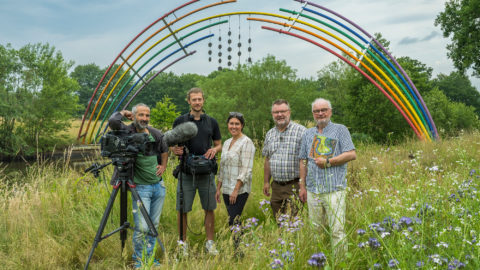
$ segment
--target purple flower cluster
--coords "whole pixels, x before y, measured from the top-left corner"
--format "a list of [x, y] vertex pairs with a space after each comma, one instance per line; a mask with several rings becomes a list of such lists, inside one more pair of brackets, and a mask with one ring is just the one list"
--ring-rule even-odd
[[371, 237], [373, 238], [369, 238], [368, 243], [369, 246], [373, 249], [378, 249], [381, 245], [379, 241], [375, 238]]
[[279, 225], [279, 227], [284, 229], [288, 232], [294, 232], [298, 231], [302, 228], [304, 224], [300, 217], [298, 216], [293, 217], [293, 219], [287, 214], [281, 214], [277, 219], [277, 221]]
[[321, 269], [326, 264], [327, 258], [324, 253], [320, 252], [321, 253], [316, 253], [312, 255], [308, 261], [307, 261], [310, 266], [313, 266], [319, 269]]
[[388, 266], [390, 268], [395, 268], [399, 265], [399, 261], [395, 259], [391, 259], [390, 261], [389, 259]]
[[274, 259], [272, 263], [270, 265], [272, 270], [273, 269], [278, 269], [283, 268], [284, 264], [283, 263], [280, 259]]

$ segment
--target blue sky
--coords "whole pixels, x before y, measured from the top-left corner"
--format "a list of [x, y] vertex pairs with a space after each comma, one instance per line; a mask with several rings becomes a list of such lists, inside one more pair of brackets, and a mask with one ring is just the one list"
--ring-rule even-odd
[[[61, 51], [65, 59], [74, 61], [76, 65], [94, 63], [102, 67], [109, 65], [125, 45], [142, 30], [162, 15], [186, 1], [122, 0], [84, 1], [62, 0], [2, 0], [0, 6], [0, 44], [5, 45], [10, 42], [15, 49], [30, 43], [47, 42]], [[447, 74], [453, 70], [452, 62], [447, 58], [446, 44], [450, 41], [442, 37], [440, 28], [434, 26], [435, 17], [444, 9], [444, 0], [407, 0], [403, 1], [383, 0], [359, 1], [335, 0], [311, 0], [341, 14], [353, 21], [372, 34], [379, 32], [390, 42], [390, 51], [395, 57], [408, 56], [424, 63], [434, 69], [434, 76], [440, 73]], [[270, 53], [283, 60], [298, 71], [297, 74], [302, 77], [316, 76], [316, 72], [329, 63], [336, 59], [332, 56], [315, 46], [291, 37], [261, 29], [262, 23], [246, 23], [244, 18], [230, 17], [232, 31], [238, 34], [238, 22], [240, 18], [243, 47], [247, 48], [246, 36], [250, 36], [253, 41], [251, 57], [255, 62]], [[182, 21], [184, 23], [220, 13], [235, 11], [260, 11], [283, 14], [277, 10], [281, 7], [293, 10], [300, 10], [302, 4], [289, 0], [238, 0], [237, 3], [223, 5], [203, 11]], [[216, 69], [218, 65], [215, 58], [212, 63], [208, 62], [208, 41], [190, 47], [198, 52], [168, 69], [178, 74], [190, 72], [206, 74]], [[215, 0], [200, 1], [176, 14], [179, 16], [185, 11], [215, 2]], [[474, 85], [480, 90], [480, 79], [473, 79]], [[225, 25], [221, 30], [225, 41], [227, 29]], [[247, 51], [243, 49], [241, 63], [246, 59]], [[209, 32], [207, 31], [196, 36], [197, 38]], [[218, 29], [212, 31], [218, 36]], [[173, 20], [171, 15], [166, 21]]]

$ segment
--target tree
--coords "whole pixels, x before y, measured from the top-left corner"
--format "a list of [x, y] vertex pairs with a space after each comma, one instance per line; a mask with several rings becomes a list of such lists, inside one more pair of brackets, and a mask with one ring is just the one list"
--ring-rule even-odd
[[162, 100], [156, 103], [156, 105], [151, 111], [151, 117], [150, 119], [151, 125], [163, 131], [169, 130], [172, 126], [174, 121], [180, 114], [176, 109], [176, 105], [172, 103], [171, 99], [167, 96], [164, 96]]
[[88, 104], [97, 85], [105, 71], [100, 69], [100, 67], [93, 63], [91, 64], [83, 65], [79, 65], [75, 67], [74, 71], [69, 76], [77, 81], [80, 87], [75, 93], [78, 97], [79, 105], [80, 103], [78, 114], [82, 116]]
[[266, 132], [274, 125], [270, 112], [273, 101], [281, 98], [289, 101], [292, 112], [292, 120], [312, 120], [310, 103], [314, 100], [315, 92], [315, 87], [302, 81], [297, 81], [295, 71], [287, 65], [285, 61], [278, 61], [272, 55], [267, 57], [251, 65], [238, 66], [236, 70], [224, 70], [220, 72], [214, 72], [216, 76], [209, 76], [200, 81], [199, 85], [205, 92], [205, 106], [206, 112], [216, 118], [219, 122], [223, 136], [228, 138], [225, 122], [230, 111], [237, 111], [244, 114], [246, 122], [244, 132], [256, 141], [262, 141]]
[[471, 130], [480, 128], [480, 122], [472, 106], [467, 106], [463, 103], [450, 101], [444, 93], [436, 87], [435, 89], [426, 94], [424, 98], [426, 103], [429, 108], [433, 118], [434, 118], [438, 130], [441, 135], [454, 136], [458, 135], [460, 130]]
[[450, 0], [445, 3], [445, 10], [436, 17], [435, 24], [436, 26], [440, 25], [444, 37], [448, 37], [452, 36], [452, 43], [447, 45], [448, 52], [448, 57], [452, 59], [456, 68], [462, 73], [471, 68], [473, 69], [473, 74], [480, 78], [480, 0]]
[[2, 144], [1, 152], [9, 156], [13, 153], [11, 147], [15, 145], [17, 152], [30, 153], [37, 147], [41, 150], [46, 150], [63, 141], [64, 137], [58, 133], [69, 127], [71, 118], [77, 109], [77, 97], [73, 94], [79, 87], [76, 81], [68, 77], [67, 71], [74, 63], [65, 62], [60, 52], [56, 51], [54, 47], [47, 44], [29, 44], [17, 50], [13, 49], [8, 45], [0, 50], [0, 59], [10, 58], [2, 66], [2, 73], [0, 77], [2, 81], [1, 92], [2, 98], [1, 109], [6, 121], [1, 122], [2, 126], [0, 130], [7, 130], [13, 135], [6, 137], [11, 140]]
[[465, 105], [474, 107], [477, 115], [480, 115], [480, 94], [472, 84], [467, 76], [459, 72], [451, 72], [449, 75], [439, 74], [435, 80], [433, 81], [435, 86], [439, 88], [451, 101], [464, 103]]
[[144, 103], [152, 107], [155, 106], [156, 102], [160, 100], [165, 96], [168, 96], [175, 105], [178, 111], [182, 113], [185, 113], [189, 111], [189, 106], [186, 100], [186, 92], [192, 88], [197, 86], [197, 83], [203, 76], [195, 74], [183, 74], [178, 76], [171, 72], [167, 73], [161, 73], [146, 86], [138, 95], [135, 99], [134, 103]]

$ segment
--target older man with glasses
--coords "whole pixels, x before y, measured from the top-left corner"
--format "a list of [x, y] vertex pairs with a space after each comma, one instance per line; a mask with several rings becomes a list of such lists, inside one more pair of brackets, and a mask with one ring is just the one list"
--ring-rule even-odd
[[[306, 129], [304, 126], [290, 121], [290, 108], [287, 100], [279, 99], [273, 103], [271, 111], [275, 126], [267, 132], [262, 153], [265, 158], [264, 167], [264, 184], [263, 191], [265, 196], [270, 196], [270, 187], [272, 191], [271, 198], [271, 205], [274, 217], [277, 218], [279, 214], [288, 214], [290, 209], [291, 216], [295, 216], [298, 212], [298, 205], [302, 203], [296, 199], [298, 198], [300, 176], [299, 171], [299, 161], [298, 157], [302, 135]], [[273, 178], [272, 182], [269, 181]]]
[[345, 253], [347, 248], [345, 230], [346, 188], [347, 184], [346, 175], [348, 162], [356, 159], [356, 151], [349, 132], [347, 128], [343, 125], [331, 122], [332, 108], [330, 101], [319, 98], [312, 103], [312, 111], [313, 117], [317, 125], [313, 128], [307, 129], [302, 138], [299, 156], [300, 160], [300, 178], [306, 180], [300, 184], [300, 198], [303, 202], [308, 201], [309, 217], [312, 223], [320, 232], [324, 232], [330, 236], [331, 242], [337, 256], [341, 258], [341, 254]]

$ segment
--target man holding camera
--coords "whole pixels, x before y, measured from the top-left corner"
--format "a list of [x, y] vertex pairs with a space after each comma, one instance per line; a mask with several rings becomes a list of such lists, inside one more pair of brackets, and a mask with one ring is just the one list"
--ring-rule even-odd
[[[196, 136], [185, 142], [185, 149], [189, 151], [185, 154], [183, 146], [175, 146], [171, 148], [174, 154], [185, 159], [186, 161], [185, 171], [180, 171], [179, 179], [183, 180], [177, 186], [177, 204], [179, 231], [183, 238], [180, 247], [184, 257], [188, 255], [188, 247], [186, 242], [187, 215], [192, 209], [193, 202], [197, 189], [199, 194], [202, 206], [205, 212], [205, 227], [207, 240], [206, 245], [207, 252], [212, 255], [217, 255], [218, 253], [214, 243], [214, 211], [216, 207], [215, 192], [216, 194], [215, 177], [216, 169], [212, 168], [211, 172], [206, 172], [196, 173], [197, 169], [195, 163], [190, 161], [200, 160], [206, 163], [211, 163], [216, 165], [215, 157], [216, 153], [220, 152], [222, 147], [220, 130], [217, 121], [206, 114], [203, 109], [204, 97], [202, 89], [198, 88], [193, 88], [187, 92], [187, 101], [190, 106], [190, 112], [180, 116], [173, 123], [174, 128], [178, 125], [188, 121], [195, 123], [199, 131]], [[184, 200], [180, 203], [181, 197], [181, 192]], [[183, 209], [179, 206], [183, 203]], [[182, 157], [184, 155], [188, 156]]]
[[[166, 189], [163, 182], [162, 175], [166, 168], [168, 157], [168, 148], [163, 140], [163, 133], [159, 130], [149, 126], [150, 114], [150, 108], [146, 105], [141, 103], [134, 106], [131, 112], [126, 110], [120, 112], [116, 112], [109, 118], [109, 127], [113, 130], [124, 130], [131, 133], [147, 133], [150, 141], [154, 146], [153, 153], [138, 154], [136, 158], [133, 173], [133, 181], [136, 185], [136, 189], [148, 214], [157, 229], [166, 193]], [[135, 229], [132, 239], [134, 252], [132, 256], [135, 264], [135, 268], [140, 268], [148, 262], [150, 257], [154, 256], [153, 252], [156, 242], [156, 238], [148, 234], [149, 230], [148, 226], [140, 211], [136, 201], [132, 200], [132, 209], [135, 225]], [[130, 125], [126, 125], [121, 121], [124, 117], [134, 122]], [[159, 262], [155, 259], [154, 264], [159, 265]]]

